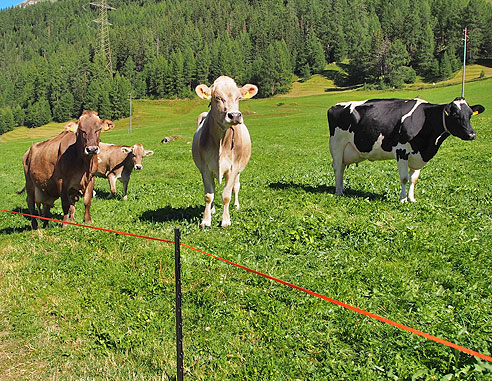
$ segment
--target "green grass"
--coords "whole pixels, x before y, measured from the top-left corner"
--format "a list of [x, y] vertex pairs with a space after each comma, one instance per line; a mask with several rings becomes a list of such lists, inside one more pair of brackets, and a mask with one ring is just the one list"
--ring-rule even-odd
[[[93, 200], [92, 217], [97, 226], [172, 240], [175, 226], [182, 229], [182, 242], [488, 355], [492, 353], [492, 258], [491, 167], [492, 111], [491, 79], [467, 84], [466, 93], [470, 104], [482, 103], [487, 110], [472, 121], [479, 137], [471, 143], [449, 138], [432, 161], [423, 170], [416, 188], [417, 204], [400, 205], [398, 171], [395, 162], [365, 162], [346, 171], [347, 196], [336, 197], [328, 145], [327, 109], [336, 102], [377, 97], [420, 97], [436, 103], [448, 102], [461, 93], [460, 86], [384, 92], [351, 91], [244, 101], [241, 106], [254, 144], [250, 163], [241, 176], [241, 211], [231, 211], [232, 227], [219, 229], [220, 203], [211, 228], [199, 229], [203, 203], [201, 176], [192, 161], [190, 144], [199, 113], [208, 109], [205, 101], [136, 101], [132, 135], [128, 133], [129, 119], [116, 121], [116, 128], [102, 135], [102, 141], [120, 144], [141, 143], [156, 154], [143, 160], [144, 170], [132, 174], [127, 201], [106, 198], [109, 190], [106, 180], [96, 179], [97, 198]], [[0, 214], [0, 379], [172, 379], [175, 374], [174, 319], [174, 249], [171, 245], [73, 227], [62, 229], [53, 222], [48, 229], [31, 232], [27, 218]], [[185, 372], [188, 379], [321, 380], [492, 379], [491, 365], [462, 353], [251, 274], [185, 248], [182, 253]], [[23, 187], [22, 154], [33, 142], [55, 134], [61, 124], [31, 130], [38, 137], [6, 134], [1, 143], [0, 188], [3, 196], [0, 208], [26, 211], [25, 196], [14, 193]], [[76, 221], [82, 222], [83, 203], [76, 206]], [[59, 200], [52, 209], [55, 219], [62, 216]], [[175, 142], [159, 144], [163, 136], [177, 136]]]

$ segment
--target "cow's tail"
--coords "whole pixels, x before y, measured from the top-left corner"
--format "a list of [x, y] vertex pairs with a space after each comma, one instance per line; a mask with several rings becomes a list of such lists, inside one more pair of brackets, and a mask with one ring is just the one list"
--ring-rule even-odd
[[25, 192], [26, 188], [25, 185], [21, 190], [15, 192], [20, 195], [21, 194]]

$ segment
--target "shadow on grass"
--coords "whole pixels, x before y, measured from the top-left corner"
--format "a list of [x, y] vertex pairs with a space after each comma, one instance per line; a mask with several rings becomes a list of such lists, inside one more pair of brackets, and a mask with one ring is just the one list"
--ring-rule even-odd
[[94, 196], [98, 199], [116, 199], [121, 200], [123, 199], [122, 195], [117, 192], [113, 197], [113, 194], [112, 193], [101, 189], [102, 188], [95, 188], [96, 196]]
[[[301, 189], [309, 193], [328, 193], [335, 194], [335, 187], [333, 186], [322, 185], [318, 186], [313, 186], [301, 184], [296, 184], [292, 182], [285, 183], [283, 182], [276, 182], [268, 184], [271, 189], [279, 190], [294, 189]], [[360, 198], [372, 200], [387, 200], [387, 196], [374, 193], [349, 189], [344, 189], [344, 196], [354, 198]]]
[[141, 221], [158, 222], [168, 222], [172, 221], [181, 220], [191, 221], [197, 218], [201, 217], [204, 207], [200, 206], [196, 206], [181, 208], [174, 208], [170, 206], [166, 206], [166, 207], [155, 210], [150, 210], [143, 213], [139, 218]]

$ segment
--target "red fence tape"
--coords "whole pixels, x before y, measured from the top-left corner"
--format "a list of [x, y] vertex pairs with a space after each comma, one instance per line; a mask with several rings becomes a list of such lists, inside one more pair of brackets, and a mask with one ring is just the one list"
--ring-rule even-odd
[[[247, 271], [290, 287], [337, 305], [388, 324], [423, 337], [436, 342], [458, 350], [465, 353], [475, 356], [487, 361], [492, 362], [492, 357], [456, 344], [426, 333], [404, 325], [383, 317], [361, 309], [336, 300], [315, 292], [271, 276], [219, 257], [214, 255], [187, 245], [180, 242], [180, 245], [189, 249], [193, 250], [229, 264]], [[174, 243], [174, 241], [141, 235], [92, 226], [69, 222], [65, 222], [54, 219], [1, 209], [0, 211], [35, 218], [89, 228], [117, 234], [131, 236], [151, 240], [169, 243]]]

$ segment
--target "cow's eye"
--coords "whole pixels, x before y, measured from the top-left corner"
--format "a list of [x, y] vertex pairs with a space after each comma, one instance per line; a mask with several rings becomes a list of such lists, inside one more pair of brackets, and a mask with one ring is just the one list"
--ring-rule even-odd
[[223, 102], [223, 99], [221, 97], [217, 96], [216, 95], [215, 100], [219, 102]]

